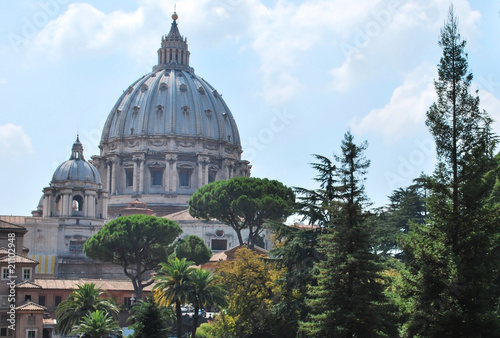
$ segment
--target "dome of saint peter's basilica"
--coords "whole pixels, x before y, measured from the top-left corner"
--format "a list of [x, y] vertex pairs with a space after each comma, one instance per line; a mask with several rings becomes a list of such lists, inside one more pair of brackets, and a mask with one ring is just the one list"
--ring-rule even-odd
[[239, 134], [233, 115], [219, 93], [207, 81], [195, 74], [189, 63], [190, 54], [187, 41], [179, 32], [175, 12], [170, 32], [161, 38], [161, 46], [158, 51], [158, 63], [151, 72], [138, 79], [125, 90], [110, 112], [104, 127], [100, 143], [100, 156], [93, 156], [92, 161], [99, 171], [103, 184], [109, 192], [109, 216], [115, 214], [132, 200], [137, 198], [146, 203], [159, 216], [186, 209], [189, 198], [198, 188], [210, 182], [237, 176], [249, 176], [251, 167], [248, 161], [241, 160], [242, 149]]

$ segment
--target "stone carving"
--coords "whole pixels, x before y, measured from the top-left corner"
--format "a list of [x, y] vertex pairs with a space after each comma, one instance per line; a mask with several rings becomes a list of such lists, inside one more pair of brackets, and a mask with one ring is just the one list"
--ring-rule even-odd
[[127, 147], [130, 148], [134, 148], [138, 146], [139, 145], [139, 141], [131, 140], [133, 141], [128, 141], [127, 143]]
[[177, 141], [177, 146], [180, 146], [186, 148], [190, 147], [194, 147], [195, 146], [195, 142], [193, 141]]
[[157, 147], [163, 146], [167, 145], [167, 141], [163, 140], [152, 140], [148, 142], [148, 146], [149, 145]]
[[215, 143], [204, 143], [203, 146], [203, 148], [211, 150], [217, 150], [219, 149], [219, 145]]

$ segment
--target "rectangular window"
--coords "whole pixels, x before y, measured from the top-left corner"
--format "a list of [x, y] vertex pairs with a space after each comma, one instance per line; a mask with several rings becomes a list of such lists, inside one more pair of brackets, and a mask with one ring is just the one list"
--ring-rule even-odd
[[0, 337], [7, 337], [7, 329], [6, 327], [2, 327], [1, 329], [0, 327]]
[[25, 295], [25, 300], [24, 298], [25, 302], [27, 302], [31, 301], [31, 295]]
[[31, 271], [32, 273], [32, 268], [23, 268], [22, 271], [22, 277], [23, 275], [22, 279], [25, 280], [31, 280], [31, 275], [32, 277]]
[[227, 239], [212, 239], [212, 250], [219, 251], [227, 250]]
[[37, 331], [35, 330], [26, 330], [26, 337], [29, 338], [37, 338]]
[[10, 279], [9, 278], [9, 271], [8, 267], [2, 267], [2, 280]]
[[38, 300], [38, 304], [42, 306], [45, 306], [45, 296], [39, 296]]
[[133, 300], [136, 300], [131, 298], [132, 297], [124, 297], [124, 305], [128, 307], [131, 307], [133, 304]]
[[0, 307], [5, 308], [9, 306], [8, 296], [1, 296], [1, 298]]
[[126, 170], [125, 168], [126, 183], [126, 187], [132, 187], [133, 185], [133, 169], [131, 168], [127, 168]]
[[216, 176], [217, 172], [212, 170], [210, 170], [208, 176], [208, 183], [214, 182], [216, 180]]
[[180, 187], [184, 187], [186, 188], [190, 187], [190, 177], [191, 172], [192, 171], [183, 169], [184, 170], [180, 170], [179, 175], [179, 183]]
[[58, 306], [62, 301], [62, 297], [60, 296], [55, 296], [55, 306]]
[[35, 319], [36, 317], [35, 316], [31, 314], [31, 315], [28, 316], [28, 325], [34, 325], [36, 324]]
[[85, 242], [83, 241], [70, 241], [69, 246], [70, 253], [77, 254], [79, 254], [83, 252], [83, 246]]
[[163, 171], [163, 170], [154, 168], [156, 169], [151, 169], [151, 185], [154, 186], [160, 186], [162, 185]]

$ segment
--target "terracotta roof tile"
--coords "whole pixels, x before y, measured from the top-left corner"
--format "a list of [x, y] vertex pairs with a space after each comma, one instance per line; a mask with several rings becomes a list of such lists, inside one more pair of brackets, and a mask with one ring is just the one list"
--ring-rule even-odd
[[[39, 264], [39, 262], [25, 256], [20, 255], [16, 253], [15, 256], [15, 263], [24, 264]], [[5, 256], [0, 258], [0, 263], [9, 263], [9, 257], [7, 256]]]
[[16, 285], [16, 288], [21, 289], [41, 289], [41, 286], [34, 283], [30, 281], [26, 280]]
[[0, 221], [0, 228], [2, 229], [6, 229], [23, 230], [27, 230], [27, 229], [21, 226], [8, 222], [1, 220]]
[[43, 325], [56, 325], [57, 322], [56, 319], [52, 318], [44, 318], [42, 319]]
[[[98, 287], [105, 291], [128, 291], [133, 292], [134, 290], [133, 286], [130, 280], [113, 280], [91, 279], [66, 280], [64, 279], [34, 279], [35, 284], [40, 285], [42, 289], [70, 290], [74, 290], [78, 288], [78, 285], [93, 283]], [[152, 291], [152, 284], [144, 289], [146, 291]]]
[[47, 311], [47, 308], [38, 304], [31, 302], [27, 302], [27, 303], [22, 305], [15, 308], [16, 311]]

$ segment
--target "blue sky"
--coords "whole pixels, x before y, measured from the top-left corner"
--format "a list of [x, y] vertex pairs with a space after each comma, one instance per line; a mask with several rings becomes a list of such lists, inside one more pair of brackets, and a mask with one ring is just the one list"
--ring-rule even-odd
[[[161, 35], [168, 33], [175, 2], [180, 32], [188, 38], [192, 68], [222, 94], [237, 122], [244, 149], [243, 158], [252, 161], [252, 176], [277, 179], [289, 186], [315, 187], [312, 154], [331, 155], [339, 152], [344, 133], [350, 129], [359, 143], [367, 139], [369, 146], [366, 155], [371, 161], [366, 187], [367, 194], [376, 206], [384, 205], [394, 189], [407, 186], [422, 172], [431, 173], [435, 162], [433, 141], [425, 126], [425, 113], [435, 98], [433, 83], [441, 52], [437, 42], [450, 5], [450, 1], [432, 0], [356, 0], [267, 1], [263, 0], [123, 0], [74, 2], [67, 0], [11, 0], [0, 2], [0, 12], [7, 14], [0, 22], [0, 156], [2, 160], [0, 168], [0, 215], [29, 215], [35, 208], [57, 165], [69, 158], [71, 146], [78, 133], [84, 146], [86, 159], [99, 153], [98, 144], [105, 119], [121, 93], [134, 81], [150, 71], [155, 64]], [[462, 36], [468, 43], [469, 65], [474, 75], [473, 89], [479, 91], [482, 107], [500, 122], [500, 71], [498, 65], [500, 26], [500, 3], [496, 1], [459, 1], [454, 2]], [[499, 134], [500, 126], [497, 122], [493, 128]]]

